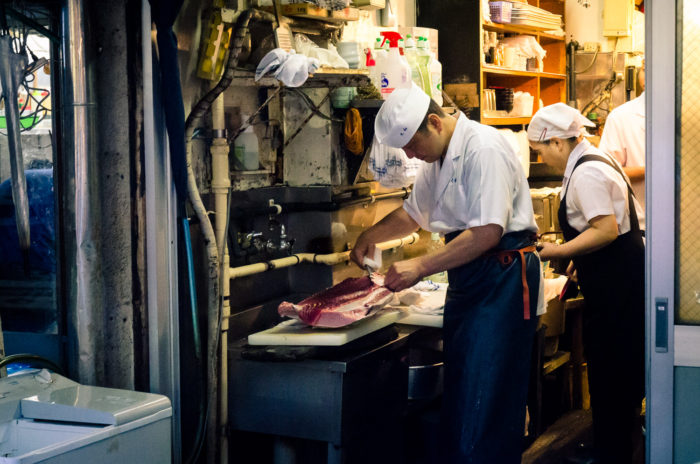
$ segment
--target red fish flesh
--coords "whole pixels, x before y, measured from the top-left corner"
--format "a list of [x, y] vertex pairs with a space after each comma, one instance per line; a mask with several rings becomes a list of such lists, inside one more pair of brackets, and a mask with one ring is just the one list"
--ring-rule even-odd
[[371, 278], [367, 276], [359, 278], [349, 278], [334, 286], [311, 296], [296, 304], [288, 302], [282, 302], [278, 307], [278, 314], [297, 319], [311, 326], [331, 328], [343, 327], [366, 317], [374, 310], [381, 308], [392, 301], [394, 293], [390, 290], [383, 286], [384, 276], [374, 273]]

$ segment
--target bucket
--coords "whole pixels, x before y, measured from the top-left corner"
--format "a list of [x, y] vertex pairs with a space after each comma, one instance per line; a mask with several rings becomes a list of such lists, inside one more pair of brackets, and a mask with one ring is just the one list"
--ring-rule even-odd
[[408, 354], [402, 359], [408, 366], [408, 400], [426, 400], [433, 399], [442, 394], [443, 388], [444, 367], [443, 354], [441, 351], [425, 349], [410, 348]]

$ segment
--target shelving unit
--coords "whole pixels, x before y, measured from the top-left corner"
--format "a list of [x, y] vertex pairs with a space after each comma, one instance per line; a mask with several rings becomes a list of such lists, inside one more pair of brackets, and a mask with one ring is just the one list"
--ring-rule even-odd
[[[539, 28], [513, 24], [502, 24], [482, 21], [481, 0], [442, 0], [438, 3], [431, 0], [418, 0], [419, 7], [418, 26], [439, 28], [440, 59], [443, 65], [443, 80], [444, 84], [457, 83], [476, 83], [480, 101], [483, 101], [483, 90], [492, 87], [503, 87], [512, 88], [516, 91], [526, 91], [534, 96], [533, 113], [537, 109], [540, 98], [545, 105], [566, 101], [566, 56], [565, 37], [551, 34]], [[523, 34], [533, 36], [548, 53], [543, 61], [543, 72], [516, 70], [483, 63], [482, 56], [483, 31], [493, 31], [507, 36]], [[529, 123], [531, 117], [489, 117], [483, 113], [483, 104], [471, 113], [471, 118], [476, 119], [485, 124], [497, 126], [521, 126]], [[560, 15], [564, 18], [565, 5], [563, 0], [528, 0], [529, 4]]]

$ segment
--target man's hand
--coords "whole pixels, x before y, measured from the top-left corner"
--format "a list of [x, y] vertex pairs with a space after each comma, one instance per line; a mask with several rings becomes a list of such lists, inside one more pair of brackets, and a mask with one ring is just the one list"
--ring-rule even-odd
[[359, 236], [357, 241], [350, 254], [350, 259], [361, 268], [363, 267], [363, 260], [365, 256], [374, 256], [375, 248], [375, 244], [371, 242], [362, 237], [366, 237], [364, 233]]
[[384, 286], [393, 291], [399, 291], [405, 289], [414, 285], [425, 275], [423, 266], [420, 258], [415, 258], [409, 260], [399, 261], [392, 264], [385, 275]]
[[374, 257], [375, 244], [393, 239], [402, 237], [414, 232], [418, 229], [418, 225], [402, 207], [398, 208], [386, 216], [375, 225], [365, 230], [358, 238], [350, 254], [350, 259], [359, 266], [363, 267], [362, 260], [366, 256]]

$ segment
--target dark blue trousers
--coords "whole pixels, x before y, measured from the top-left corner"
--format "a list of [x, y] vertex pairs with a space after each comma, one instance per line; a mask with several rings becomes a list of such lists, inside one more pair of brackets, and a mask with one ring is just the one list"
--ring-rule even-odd
[[[466, 464], [520, 464], [525, 423], [525, 411], [533, 341], [537, 323], [536, 309], [541, 271], [538, 255], [528, 252], [525, 256], [530, 299], [530, 320], [524, 320], [523, 311], [522, 265], [519, 257], [505, 264], [492, 256], [486, 256], [448, 272], [449, 284], [444, 314], [443, 335], [446, 364], [442, 413], [443, 463]], [[532, 244], [531, 233], [514, 233], [504, 235], [498, 248], [505, 250], [522, 248]]]

